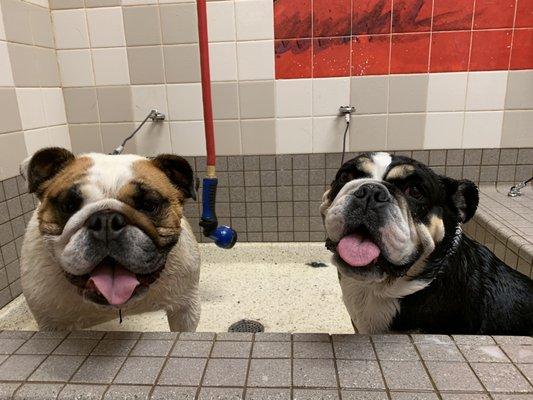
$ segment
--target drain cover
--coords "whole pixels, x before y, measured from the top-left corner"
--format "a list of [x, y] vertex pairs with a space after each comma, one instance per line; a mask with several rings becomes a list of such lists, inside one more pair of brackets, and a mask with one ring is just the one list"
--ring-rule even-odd
[[264, 332], [264, 327], [261, 323], [256, 321], [243, 319], [233, 324], [229, 327], [228, 332], [242, 332], [255, 333]]

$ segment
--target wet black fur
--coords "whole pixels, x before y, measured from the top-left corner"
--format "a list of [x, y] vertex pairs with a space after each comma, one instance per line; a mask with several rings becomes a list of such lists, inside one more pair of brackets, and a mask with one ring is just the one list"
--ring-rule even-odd
[[[524, 335], [533, 335], [533, 280], [509, 267], [484, 246], [456, 230], [460, 222], [466, 222], [474, 215], [478, 202], [478, 193], [474, 183], [465, 180], [459, 181], [438, 175], [424, 165], [406, 157], [393, 156], [389, 169], [400, 164], [410, 164], [415, 167], [417, 184], [424, 193], [424, 201], [407, 200], [415, 221], [428, 223], [431, 215], [436, 215], [443, 219], [446, 235], [429, 257], [423, 270], [416, 278], [432, 281], [427, 287], [400, 300], [400, 310], [389, 328], [394, 331], [418, 331], [428, 333], [442, 333]], [[332, 183], [329, 197], [332, 201], [343, 186], [352, 179], [365, 178], [366, 174], [359, 169], [360, 157], [344, 163]], [[401, 189], [403, 183], [391, 181], [385, 184], [393, 196], [399, 194], [394, 192]]]
[[533, 335], [533, 281], [522, 274], [512, 269], [499, 259], [486, 247], [463, 235], [459, 245], [454, 254], [440, 261], [447, 250], [446, 246], [441, 246], [432, 256], [420, 278], [434, 278], [431, 284], [426, 288], [400, 300], [400, 311], [392, 322], [391, 330], [398, 331], [418, 330], [428, 333], [447, 333], [507, 335]]

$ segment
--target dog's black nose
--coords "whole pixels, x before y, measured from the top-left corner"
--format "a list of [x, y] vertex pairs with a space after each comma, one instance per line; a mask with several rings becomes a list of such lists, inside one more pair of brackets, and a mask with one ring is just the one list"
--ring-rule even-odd
[[370, 183], [361, 185], [354, 193], [355, 197], [359, 203], [365, 206], [379, 206], [391, 201], [391, 197], [387, 189], [382, 185], [378, 184], [373, 184]]
[[87, 219], [86, 226], [89, 231], [95, 238], [103, 241], [112, 240], [119, 236], [127, 225], [125, 217], [121, 214], [117, 212], [102, 211], [94, 214]]

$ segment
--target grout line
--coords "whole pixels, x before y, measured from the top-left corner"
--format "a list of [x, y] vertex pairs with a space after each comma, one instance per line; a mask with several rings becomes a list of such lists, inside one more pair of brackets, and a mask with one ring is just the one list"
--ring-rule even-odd
[[[238, 44], [240, 43], [237, 39], [238, 34], [237, 33], [238, 28], [237, 23], [237, 15], [236, 2], [235, 0], [231, 0], [233, 5], [233, 22], [235, 33], [235, 52], [236, 78], [235, 82], [237, 83], [237, 116], [238, 124], [239, 146], [240, 154], [244, 154], [243, 141], [242, 129], [241, 118], [241, 109], [240, 86], [241, 79], [240, 77], [240, 73], [238, 51]], [[274, 56], [274, 81], [275, 83], [275, 54]], [[274, 100], [276, 95], [275, 89], [276, 85], [274, 84]], [[231, 220], [231, 205], [230, 207], [230, 222]]]
[[[442, 397], [439, 390], [438, 390], [437, 386], [432, 377], [423, 357], [419, 350], [417, 345], [414, 341], [411, 335], [409, 335], [410, 342], [417, 354], [424, 370], [431, 383], [438, 398], [442, 400]], [[455, 344], [455, 341], [452, 342]]]
[[294, 399], [294, 347], [294, 337], [292, 333], [290, 336], [290, 346], [291, 350], [290, 359], [290, 384], [291, 382], [290, 389], [290, 399]]
[[211, 341], [211, 348], [207, 357], [208, 358], [203, 357], [207, 360], [206, 361], [202, 375], [199, 383], [198, 384], [195, 397], [195, 400], [198, 400], [199, 398], [200, 393], [207, 371], [209, 364], [209, 360], [210, 362], [213, 352], [215, 343], [217, 338], [216, 337], [216, 333], [215, 335]]
[[369, 338], [370, 344], [372, 348], [375, 358], [377, 364], [384, 384], [386, 394], [388, 398], [388, 399], [392, 399], [390, 391], [390, 388], [389, 388], [384, 374], [382, 365], [377, 353], [374, 341], [371, 335], [367, 338]]
[[[169, 358], [171, 358], [171, 355], [179, 340], [180, 334], [179, 332], [176, 337], [175, 336], [174, 341], [168, 352], [157, 376], [151, 389], [149, 393], [150, 399], [153, 395], [154, 391], [158, 385], [161, 376], [168, 362]], [[141, 337], [142, 339], [142, 335], [141, 333]]]
[[[131, 353], [137, 344], [140, 339], [141, 335], [137, 338], [126, 356], [124, 356], [124, 359], [120, 366], [117, 370], [110, 383], [109, 383], [107, 388], [101, 397], [105, 398], [105, 396], [114, 384], [115, 386], [114, 382], [120, 372], [128, 359], [130, 357]], [[106, 335], [102, 336], [102, 340], [104, 339]], [[116, 357], [118, 356], [113, 356]]]
[[[428, 62], [427, 73], [429, 74], [431, 71], [431, 62], [432, 46], [433, 30], [434, 18], [435, 4], [435, 0], [432, 0], [431, 13], [431, 17], [429, 35], [429, 39], [428, 58]], [[427, 97], [426, 99], [426, 106], [427, 104]]]
[[243, 392], [242, 393], [243, 398], [247, 398], [246, 397], [248, 386], [249, 377], [251, 366], [251, 365], [253, 350], [255, 343], [255, 334], [252, 334], [252, 337], [251, 344], [247, 360], [247, 368], [245, 376]]
[[333, 357], [333, 361], [335, 373], [336, 382], [337, 386], [337, 390], [339, 398], [340, 399], [342, 399], [342, 392], [340, 383], [340, 379], [338, 366], [337, 361], [338, 360], [336, 356], [335, 348], [332, 337], [333, 336], [329, 335], [329, 344], [330, 344]]

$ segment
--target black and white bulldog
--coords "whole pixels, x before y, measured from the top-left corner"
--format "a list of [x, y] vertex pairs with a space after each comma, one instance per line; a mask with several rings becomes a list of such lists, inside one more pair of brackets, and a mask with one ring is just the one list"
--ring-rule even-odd
[[356, 330], [363, 334], [391, 331], [418, 331], [428, 333], [499, 334], [526, 335], [533, 334], [533, 281], [506, 265], [485, 247], [463, 234], [461, 225], [473, 217], [478, 205], [478, 188], [468, 180], [456, 180], [438, 175], [426, 166], [410, 158], [380, 152], [363, 154], [345, 163], [337, 173], [330, 189], [324, 194], [321, 209], [327, 235], [326, 247], [334, 253], [333, 260], [338, 269], [343, 299]]

